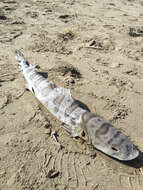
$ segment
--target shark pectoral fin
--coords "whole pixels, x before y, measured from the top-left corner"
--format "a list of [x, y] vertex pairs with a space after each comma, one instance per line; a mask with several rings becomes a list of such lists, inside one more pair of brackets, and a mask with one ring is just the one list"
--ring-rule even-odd
[[86, 130], [84, 130], [80, 125], [78, 128], [78, 136], [88, 143], [90, 144], [91, 142], [90, 138]]

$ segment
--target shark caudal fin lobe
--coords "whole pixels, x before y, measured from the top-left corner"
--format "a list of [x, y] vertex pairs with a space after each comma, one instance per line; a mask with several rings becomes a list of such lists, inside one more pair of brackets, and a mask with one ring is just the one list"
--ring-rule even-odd
[[18, 50], [15, 51], [16, 55], [16, 58], [20, 67], [20, 69], [24, 70], [22, 69], [25, 68], [29, 66], [29, 65], [28, 61], [27, 61], [22, 53]]
[[16, 55], [16, 58], [18, 62], [19, 67], [23, 73], [24, 76], [27, 82], [26, 86], [26, 90], [27, 89], [34, 93], [34, 89], [32, 84], [31, 86], [32, 80], [29, 79], [29, 76], [34, 73], [35, 73], [35, 67], [28, 63], [28, 62], [22, 53], [18, 50], [15, 51]]

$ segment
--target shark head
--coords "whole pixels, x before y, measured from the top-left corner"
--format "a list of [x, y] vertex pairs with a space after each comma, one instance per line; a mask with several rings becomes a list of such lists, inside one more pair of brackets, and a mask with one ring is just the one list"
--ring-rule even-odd
[[84, 127], [85, 127], [91, 142], [94, 147], [99, 150], [110, 156], [115, 158], [119, 160], [126, 161], [135, 159], [139, 155], [139, 151], [137, 149], [132, 143], [129, 138], [125, 135], [118, 129], [112, 125], [108, 122], [95, 115], [89, 115], [89, 113], [86, 117], [86, 114], [83, 118], [83, 121], [86, 121]]

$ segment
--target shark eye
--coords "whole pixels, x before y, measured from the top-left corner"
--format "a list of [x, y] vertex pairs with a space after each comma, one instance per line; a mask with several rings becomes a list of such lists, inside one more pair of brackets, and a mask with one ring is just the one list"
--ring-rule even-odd
[[113, 148], [111, 149], [117, 152], [120, 151], [116, 148], [114, 147], [110, 147]]

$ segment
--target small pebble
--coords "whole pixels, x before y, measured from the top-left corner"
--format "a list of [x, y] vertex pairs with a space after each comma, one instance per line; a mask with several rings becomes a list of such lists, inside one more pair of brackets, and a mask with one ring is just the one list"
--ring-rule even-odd
[[59, 171], [54, 171], [56, 170], [53, 169], [49, 170], [49, 171], [46, 177], [50, 178], [54, 178], [58, 176], [59, 175]]

